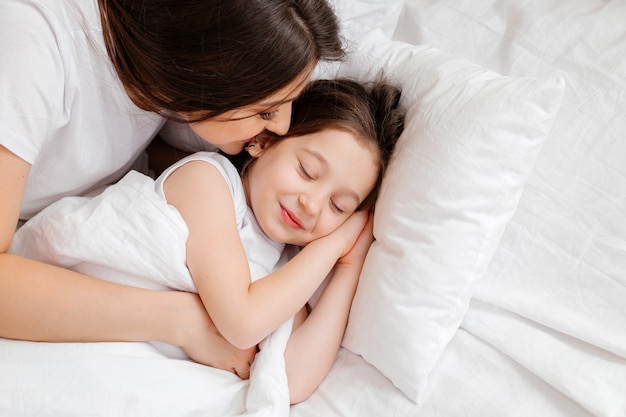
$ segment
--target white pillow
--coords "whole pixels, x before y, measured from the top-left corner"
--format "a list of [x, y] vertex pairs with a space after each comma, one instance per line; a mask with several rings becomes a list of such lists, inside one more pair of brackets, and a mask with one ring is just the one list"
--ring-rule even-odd
[[376, 28], [380, 29], [387, 37], [391, 37], [395, 30], [404, 4], [404, 0], [329, 0], [340, 21], [342, 35], [352, 42]]
[[343, 345], [377, 368], [411, 399], [418, 402], [427, 384], [428, 377], [446, 346], [457, 330], [467, 309], [474, 284], [482, 278], [508, 222], [515, 211], [524, 186], [559, 108], [565, 84], [561, 79], [513, 78], [494, 73], [466, 60], [456, 58], [430, 47], [394, 42], [371, 35], [334, 75], [369, 81], [381, 73], [390, 81], [402, 87], [401, 105], [406, 109], [406, 128], [399, 142], [384, 182], [376, 209], [374, 231], [376, 240], [368, 254], [352, 309]]

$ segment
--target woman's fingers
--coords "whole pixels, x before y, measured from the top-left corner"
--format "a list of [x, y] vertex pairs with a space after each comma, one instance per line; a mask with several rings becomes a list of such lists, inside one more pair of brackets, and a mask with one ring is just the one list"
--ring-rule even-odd
[[237, 375], [242, 379], [249, 379], [251, 370], [251, 363], [249, 363], [245, 366], [239, 369], [233, 369], [233, 372]]

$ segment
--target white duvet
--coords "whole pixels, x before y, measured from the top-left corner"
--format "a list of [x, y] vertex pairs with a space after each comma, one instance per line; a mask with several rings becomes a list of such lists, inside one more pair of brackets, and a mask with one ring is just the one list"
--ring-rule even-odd
[[[159, 290], [170, 289], [195, 292], [192, 278], [186, 266], [186, 244], [188, 229], [180, 214], [157, 193], [154, 179], [132, 170], [121, 180], [94, 197], [73, 197], [63, 199], [45, 209], [18, 230], [11, 246], [11, 252], [110, 281], [139, 287]], [[288, 320], [262, 342], [251, 369], [250, 380], [242, 384], [227, 383], [204, 394], [203, 398], [213, 403], [223, 403], [219, 415], [230, 416], [281, 417], [289, 414], [289, 396], [285, 371], [284, 351], [291, 332], [292, 320]], [[186, 360], [187, 356], [179, 348], [161, 343], [152, 343], [157, 355], [163, 358]], [[207, 366], [199, 372], [211, 373]], [[255, 264], [254, 272], [264, 268]], [[148, 352], [147, 347], [141, 347], [141, 352]], [[213, 369], [215, 375], [222, 373]], [[231, 392], [232, 386], [239, 389]], [[228, 380], [234, 379], [226, 374]]]

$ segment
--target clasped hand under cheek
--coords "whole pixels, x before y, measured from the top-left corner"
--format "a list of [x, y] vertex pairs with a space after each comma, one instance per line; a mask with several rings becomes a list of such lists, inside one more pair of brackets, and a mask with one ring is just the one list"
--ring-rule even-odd
[[359, 211], [352, 214], [337, 230], [321, 239], [319, 240], [336, 241], [339, 246], [340, 251], [339, 258], [345, 256], [353, 247], [361, 235], [368, 221], [368, 213], [363, 211]]

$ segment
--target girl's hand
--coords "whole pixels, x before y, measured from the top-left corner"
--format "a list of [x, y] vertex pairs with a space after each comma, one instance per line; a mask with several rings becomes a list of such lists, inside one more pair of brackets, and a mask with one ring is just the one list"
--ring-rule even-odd
[[361, 234], [368, 220], [368, 212], [355, 212], [338, 228], [330, 234], [317, 240], [320, 240], [333, 243], [338, 245], [340, 251], [337, 260], [349, 253], [355, 244], [355, 243]]
[[305, 400], [317, 387], [328, 373], [334, 362], [344, 334], [352, 301], [356, 291], [363, 263], [373, 239], [373, 213], [359, 213], [356, 219], [366, 220], [365, 226], [358, 228], [358, 222], [348, 226], [358, 231], [356, 241], [345, 255], [339, 259], [329, 281], [308, 317], [305, 312], [294, 321], [294, 331], [288, 342], [285, 352], [285, 361], [291, 404]]
[[349, 267], [353, 266], [360, 269], [365, 261], [365, 258], [374, 239], [373, 232], [373, 222], [374, 216], [372, 211], [371, 213], [367, 213], [367, 221], [356, 241], [348, 253], [347, 253], [338, 260], [337, 265], [339, 267], [349, 266]]

